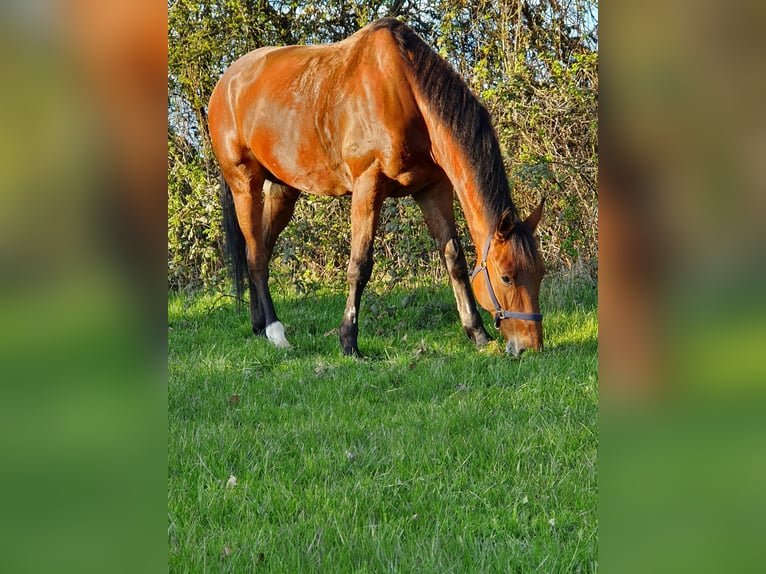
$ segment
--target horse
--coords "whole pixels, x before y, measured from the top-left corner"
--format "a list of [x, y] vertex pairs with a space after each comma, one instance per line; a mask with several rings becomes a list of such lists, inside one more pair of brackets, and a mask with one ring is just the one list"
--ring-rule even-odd
[[[222, 74], [209, 99], [208, 124], [212, 147], [222, 174], [222, 203], [226, 241], [240, 298], [247, 277], [252, 330], [281, 348], [290, 346], [270, 295], [268, 266], [277, 238], [291, 218], [300, 193], [339, 197], [351, 194], [351, 249], [347, 272], [349, 292], [339, 332], [342, 353], [362, 357], [357, 343], [361, 296], [373, 270], [373, 242], [384, 199], [411, 196], [419, 206], [449, 276], [464, 332], [478, 348], [490, 342], [475, 301], [491, 313], [506, 342], [506, 352], [515, 359], [526, 349], [543, 349], [542, 317], [539, 306], [539, 289], [545, 270], [535, 232], [543, 212], [544, 198], [523, 221], [512, 199], [497, 137], [489, 114], [459, 75], [410, 28], [392, 17], [375, 21], [338, 43], [308, 46], [261, 47], [239, 58]], [[454, 193], [461, 204], [479, 260], [470, 276], [457, 231], [453, 207]]]

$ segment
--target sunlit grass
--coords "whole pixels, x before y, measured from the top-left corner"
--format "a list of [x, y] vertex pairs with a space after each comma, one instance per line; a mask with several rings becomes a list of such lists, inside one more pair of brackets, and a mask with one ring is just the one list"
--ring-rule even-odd
[[[361, 314], [359, 346], [367, 358], [361, 361], [341, 356], [336, 332], [346, 298], [343, 293], [277, 300], [277, 307], [293, 347], [285, 352], [252, 335], [245, 307], [238, 315], [230, 298], [211, 295], [169, 298], [169, 566], [171, 571], [245, 571], [422, 572], [593, 571], [596, 564], [597, 331], [595, 290], [590, 284], [548, 280], [543, 297], [547, 350], [510, 361], [499, 344], [478, 352], [463, 334], [449, 287], [366, 295]], [[237, 485], [226, 486], [233, 475]]]

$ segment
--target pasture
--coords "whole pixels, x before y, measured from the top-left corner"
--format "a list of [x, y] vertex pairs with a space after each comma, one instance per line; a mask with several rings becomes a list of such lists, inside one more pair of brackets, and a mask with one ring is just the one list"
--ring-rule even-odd
[[282, 351], [252, 334], [246, 304], [238, 314], [230, 296], [169, 294], [169, 386], [168, 525], [170, 572], [589, 572], [597, 569], [597, 290], [589, 281], [552, 276], [544, 280], [541, 294], [546, 350], [511, 360], [503, 352], [502, 338], [485, 311], [481, 312], [494, 343], [479, 352], [465, 336], [448, 285], [381, 293], [370, 286], [362, 303], [359, 344], [365, 360], [342, 356], [336, 329], [343, 314], [346, 293], [330, 291], [293, 297], [275, 290], [275, 302], [293, 347]]

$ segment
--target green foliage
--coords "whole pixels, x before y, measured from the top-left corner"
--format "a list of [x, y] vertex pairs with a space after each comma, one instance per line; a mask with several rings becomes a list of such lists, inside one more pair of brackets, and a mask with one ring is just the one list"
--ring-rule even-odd
[[[175, 289], [214, 284], [224, 278], [218, 202], [218, 170], [208, 142], [205, 105], [219, 76], [236, 58], [259, 46], [338, 41], [380, 16], [395, 15], [404, 20], [457, 69], [491, 112], [503, 150], [515, 202], [526, 215], [545, 195], [548, 205], [539, 231], [544, 259], [550, 269], [595, 269], [597, 265], [597, 175], [598, 55], [594, 0], [580, 0], [570, 3], [532, 3], [515, 0], [360, 1], [230, 0], [176, 0], [169, 4], [169, 189], [169, 285]], [[348, 201], [303, 197], [299, 200], [294, 218], [276, 246], [272, 275], [279, 286], [298, 293], [309, 292], [324, 284], [344, 284], [350, 233]], [[375, 247], [375, 279], [390, 287], [403, 282], [413, 285], [444, 277], [418, 208], [410, 199], [385, 205]], [[467, 239], [461, 210], [456, 208], [470, 262], [474, 248]]]
[[170, 287], [175, 289], [188, 288], [199, 288], [209, 281], [217, 282], [226, 275], [221, 257], [221, 213], [215, 179], [211, 182], [200, 163], [179, 161], [171, 142], [170, 151], [168, 181], [168, 282]]
[[[299, 200], [294, 217], [279, 239], [272, 260], [271, 275], [274, 281], [289, 293], [307, 293], [319, 290], [324, 286], [345, 285], [347, 264], [350, 251], [349, 198], [333, 199], [305, 195]], [[373, 284], [388, 288], [398, 285], [438, 281], [445, 277], [434, 243], [428, 232], [419, 209], [411, 197], [398, 200], [389, 199], [383, 205], [375, 244]]]

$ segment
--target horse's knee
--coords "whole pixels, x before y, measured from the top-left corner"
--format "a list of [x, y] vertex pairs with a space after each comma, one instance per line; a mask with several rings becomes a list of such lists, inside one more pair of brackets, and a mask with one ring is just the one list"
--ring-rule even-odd
[[348, 284], [353, 285], [366, 284], [370, 278], [372, 270], [372, 258], [366, 258], [364, 259], [351, 259], [348, 267], [347, 274]]
[[451, 238], [445, 245], [444, 250], [444, 255], [450, 277], [453, 279], [462, 279], [463, 277], [467, 277], [468, 271], [465, 256], [459, 241], [455, 238]]
[[465, 258], [462, 247], [458, 239], [453, 237], [446, 242], [444, 246], [444, 255], [447, 262], [453, 265], [458, 264], [461, 262], [465, 263]]

